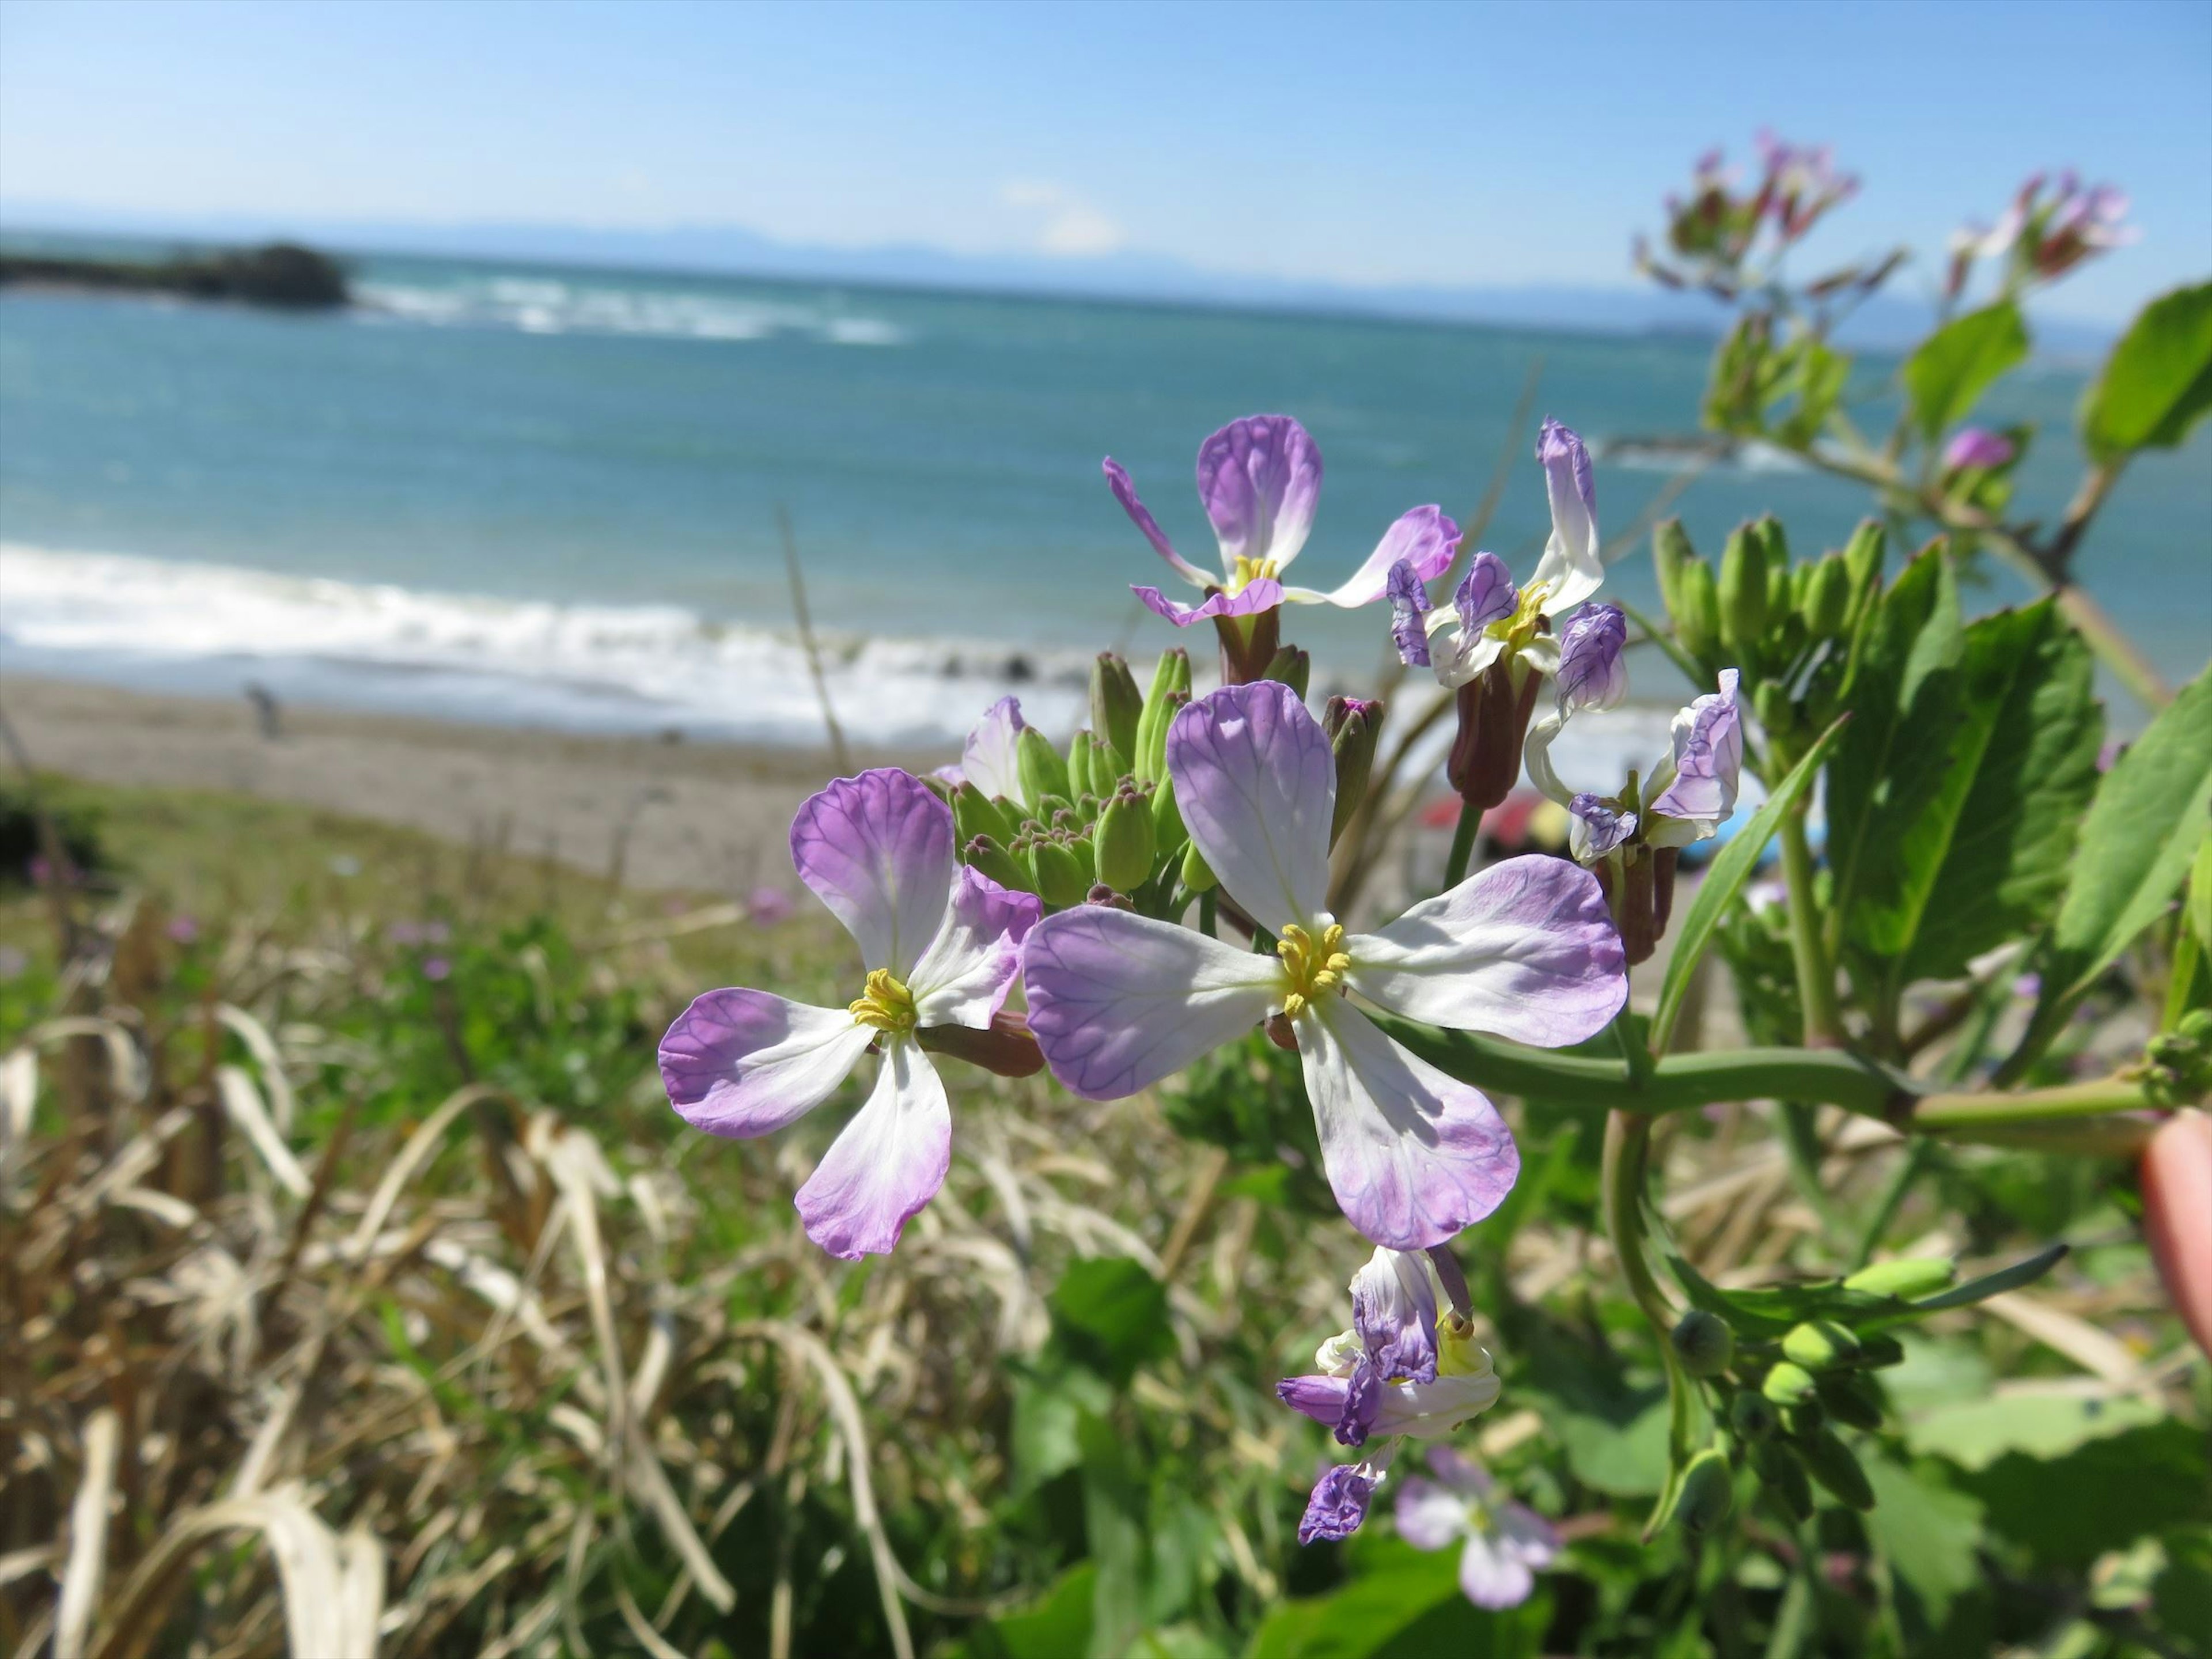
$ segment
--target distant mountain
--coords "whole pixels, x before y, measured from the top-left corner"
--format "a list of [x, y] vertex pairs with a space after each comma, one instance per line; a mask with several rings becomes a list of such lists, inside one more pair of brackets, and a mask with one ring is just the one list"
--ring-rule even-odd
[[[0, 201], [0, 234], [110, 234], [232, 243], [287, 237], [337, 251], [694, 272], [1062, 296], [1359, 314], [1578, 332], [1716, 334], [1723, 314], [1710, 300], [1644, 285], [1358, 285], [1217, 271], [1166, 256], [1127, 252], [1080, 258], [1017, 254], [969, 255], [911, 243], [850, 248], [784, 242], [739, 226], [700, 225], [633, 230], [529, 222], [426, 223], [224, 215], [123, 213], [48, 202]], [[1882, 296], [1860, 308], [1842, 335], [1859, 349], [1895, 349], [1915, 342], [1928, 325], [1928, 307], [1914, 299]], [[2109, 325], [2038, 315], [2035, 332], [2041, 349], [2060, 356], [2100, 355], [2117, 333]]]

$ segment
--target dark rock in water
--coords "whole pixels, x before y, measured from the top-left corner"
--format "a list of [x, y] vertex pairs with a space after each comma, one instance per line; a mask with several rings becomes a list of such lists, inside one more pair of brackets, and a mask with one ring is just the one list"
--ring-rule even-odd
[[1004, 677], [1010, 684], [1027, 684], [1036, 678], [1035, 667], [1025, 655], [1018, 653], [1008, 658], [1004, 665]]
[[179, 257], [157, 263], [0, 253], [0, 283], [124, 292], [155, 293], [297, 309], [327, 308], [347, 305], [350, 298], [344, 269], [329, 256], [297, 244], [275, 243], [255, 248]]

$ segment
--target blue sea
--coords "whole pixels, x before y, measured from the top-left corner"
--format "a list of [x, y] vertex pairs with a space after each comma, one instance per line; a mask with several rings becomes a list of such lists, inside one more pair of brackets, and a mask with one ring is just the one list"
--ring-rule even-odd
[[[1198, 441], [1237, 414], [1283, 410], [1307, 423], [1327, 462], [1319, 520], [1297, 575], [1333, 586], [1404, 508], [1434, 501], [1464, 520], [1482, 497], [1527, 378], [1539, 374], [1535, 413], [1565, 419], [1593, 442], [1602, 525], [1624, 532], [1686, 465], [1653, 441], [1692, 432], [1711, 343], [1691, 337], [1601, 337], [1321, 316], [374, 257], [354, 260], [361, 307], [322, 316], [58, 293], [0, 292], [0, 669], [230, 695], [250, 678], [293, 699], [498, 721], [813, 743], [822, 727], [795, 639], [778, 514], [787, 513], [840, 719], [866, 740], [941, 742], [1011, 685], [1048, 720], [1073, 721], [1088, 653], [1112, 644], [1147, 658], [1173, 631], [1134, 605], [1127, 585], [1167, 574], [1106, 491], [1100, 458], [1122, 460], [1170, 534], [1202, 566], [1213, 553], [1191, 480]], [[2188, 677], [2212, 654], [2212, 430], [2183, 453], [2142, 461], [2096, 528], [2081, 565], [2088, 584], [2172, 678]], [[1737, 521], [1771, 509], [1805, 552], [1837, 544], [1869, 504], [1862, 491], [1757, 453], [1700, 471], [1674, 507], [1711, 554]], [[2041, 431], [2027, 508], [2055, 514], [2076, 477], [2069, 428], [2085, 370], [2041, 362], [2011, 378], [1984, 413]], [[1289, 615], [1326, 678], [1356, 684], [1382, 659], [1385, 617], [1309, 607]], [[1547, 526], [1541, 478], [1524, 432], [1485, 543], [1525, 571]], [[1647, 537], [1615, 568], [1618, 592], [1638, 605], [1653, 601]], [[1977, 602], [2010, 603], [2024, 591], [2000, 572]], [[1653, 663], [1643, 689], [1668, 699], [1680, 689]]]

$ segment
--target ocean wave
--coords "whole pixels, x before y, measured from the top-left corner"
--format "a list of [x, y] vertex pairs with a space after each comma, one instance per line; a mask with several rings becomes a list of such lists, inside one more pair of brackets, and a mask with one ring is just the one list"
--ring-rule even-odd
[[697, 289], [639, 288], [533, 276], [498, 276], [426, 284], [370, 279], [358, 284], [358, 297], [370, 315], [440, 327], [505, 328], [540, 334], [580, 333], [744, 343], [786, 337], [837, 345], [895, 346], [907, 343], [908, 332], [887, 319], [816, 306]]
[[1802, 457], [1761, 440], [1701, 439], [1684, 440], [1616, 439], [1599, 441], [1595, 447], [1601, 461], [1624, 470], [1675, 474], [1712, 470], [1753, 475], [1803, 472], [1808, 465]]
[[[602, 731], [661, 731], [774, 744], [817, 744], [824, 721], [801, 643], [792, 631], [717, 622], [677, 606], [568, 605], [441, 592], [210, 565], [0, 544], [0, 665], [222, 694], [252, 678], [289, 699], [456, 718]], [[978, 641], [870, 638], [830, 634], [818, 639], [830, 703], [846, 735], [862, 744], [908, 748], [955, 744], [996, 697], [1016, 692], [1034, 722], [1064, 733], [1083, 717], [1091, 659]]]

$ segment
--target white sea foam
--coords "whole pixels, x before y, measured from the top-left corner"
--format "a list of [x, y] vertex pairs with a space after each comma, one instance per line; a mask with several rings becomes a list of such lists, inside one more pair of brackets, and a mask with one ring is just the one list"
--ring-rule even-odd
[[504, 328], [539, 334], [606, 334], [737, 343], [787, 337], [837, 345], [896, 346], [908, 341], [907, 332], [884, 319], [847, 312], [833, 303], [808, 304], [701, 289], [638, 287], [546, 277], [501, 276], [430, 283], [369, 280], [358, 284], [358, 295], [368, 314], [435, 326]]

